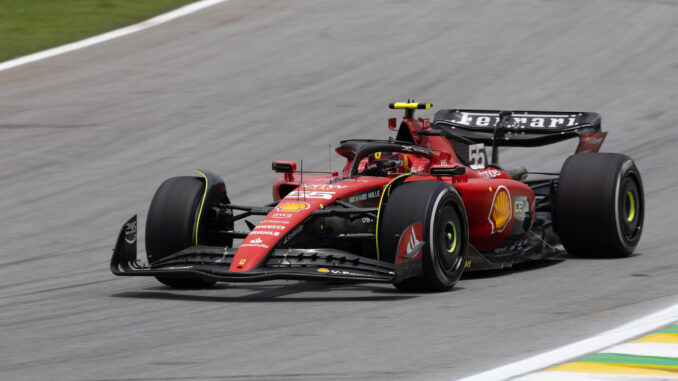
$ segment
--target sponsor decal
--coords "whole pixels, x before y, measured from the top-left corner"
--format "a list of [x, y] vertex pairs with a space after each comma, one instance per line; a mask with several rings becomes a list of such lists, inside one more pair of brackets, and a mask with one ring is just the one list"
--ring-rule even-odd
[[602, 144], [608, 132], [601, 132], [599, 133], [592, 133], [583, 135], [580, 140], [579, 144], [575, 153], [577, 154], [581, 153], [592, 152], [597, 152]]
[[402, 150], [406, 152], [411, 152], [413, 151], [413, 147], [411, 146], [407, 146], [403, 145], [402, 147], [401, 145]]
[[480, 169], [485, 169], [485, 147], [483, 143], [479, 143], [477, 144], [473, 144], [469, 145], [469, 163], [471, 168], [475, 170]]
[[319, 268], [315, 271], [322, 273], [333, 275], [350, 276], [361, 276], [361, 274], [356, 273], [344, 270], [331, 269], [323, 268]]
[[289, 202], [278, 205], [275, 209], [279, 211], [290, 212], [296, 212], [301, 210], [305, 210], [310, 208], [310, 204], [303, 202]]
[[130, 222], [125, 225], [124, 240], [129, 244], [133, 244], [136, 242], [137, 238], [137, 222], [135, 217], [135, 221]]
[[404, 263], [419, 258], [421, 255], [421, 244], [423, 235], [422, 222], [417, 222], [405, 228], [401, 235], [398, 250], [398, 254], [397, 259], [398, 263]]
[[295, 190], [285, 197], [288, 198], [298, 198], [317, 199], [321, 199], [330, 200], [334, 197], [335, 193], [334, 191], [319, 191], [299, 190]]
[[472, 261], [470, 260], [466, 260], [464, 266], [465, 269], [470, 269], [471, 267]]
[[380, 152], [375, 152], [374, 155], [374, 159], [379, 160], [381, 159], [382, 153]]
[[265, 230], [261, 230], [255, 229], [255, 230], [249, 233], [249, 235], [264, 235], [275, 236], [279, 236], [281, 233], [277, 231]]
[[361, 220], [362, 223], [367, 224], [372, 223], [375, 221], [371, 218], [369, 217], [362, 217]]
[[[287, 228], [285, 226], [275, 225], [257, 225], [255, 229], [255, 230], [260, 229], [266, 229], [283, 230]], [[285, 221], [285, 223], [288, 223], [288, 221]]]
[[421, 242], [418, 238], [417, 240], [416, 234], [413, 225], [410, 230], [410, 236], [406, 247], [407, 253], [409, 253], [413, 251], [417, 245], [421, 243]]
[[283, 241], [283, 245], [286, 244], [293, 238], [300, 233], [303, 229], [303, 225], [299, 225], [298, 227], [293, 230], [285, 237]]
[[324, 190], [341, 189], [348, 188], [348, 185], [334, 184], [310, 184], [312, 185], [307, 185], [305, 188], [308, 190]]
[[414, 152], [415, 152], [426, 154], [430, 152], [426, 149], [422, 147], [416, 146], [411, 147], [413, 148]]
[[524, 221], [529, 214], [530, 210], [529, 202], [528, 201], [528, 197], [524, 196], [517, 196], [513, 198], [513, 215], [515, 220]]
[[246, 259], [242, 259], [239, 261], [239, 265], [241, 266], [245, 264], [246, 263]]
[[246, 243], [241, 244], [240, 246], [243, 247], [251, 247], [268, 248], [271, 246], [264, 244], [262, 239], [257, 237], [258, 238], [252, 239]]
[[353, 276], [359, 276], [362, 274], [359, 274], [344, 270], [340, 270], [330, 269], [329, 271], [331, 275]]
[[381, 188], [373, 190], [366, 192], [360, 193], [349, 197], [348, 201], [349, 203], [353, 203], [366, 200], [369, 199], [379, 198], [381, 195]]
[[[293, 215], [290, 213], [274, 213], [268, 216], [271, 218], [276, 219], [288, 219], [292, 217]], [[276, 223], [282, 223], [282, 221], [276, 221]]]
[[501, 172], [495, 169], [492, 168], [480, 171], [476, 171], [476, 173], [480, 174], [484, 179], [490, 179], [495, 178], [501, 176]]
[[512, 212], [511, 197], [508, 190], [505, 186], [501, 185], [496, 189], [488, 218], [491, 225], [492, 231], [491, 233], [502, 232], [508, 224], [512, 216]]
[[[562, 114], [546, 115], [528, 114], [517, 114], [510, 117], [506, 127], [515, 129], [528, 128], [559, 128], [575, 126], [577, 123], [577, 114]], [[500, 117], [496, 114], [465, 112], [459, 112], [454, 121], [455, 122], [473, 127], [494, 127], [498, 122]]]

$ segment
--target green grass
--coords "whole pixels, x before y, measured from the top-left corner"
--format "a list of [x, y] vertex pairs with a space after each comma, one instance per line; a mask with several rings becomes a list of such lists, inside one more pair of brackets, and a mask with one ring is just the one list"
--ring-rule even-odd
[[83, 39], [144, 20], [191, 2], [196, 0], [0, 0], [0, 62], [13, 58]]

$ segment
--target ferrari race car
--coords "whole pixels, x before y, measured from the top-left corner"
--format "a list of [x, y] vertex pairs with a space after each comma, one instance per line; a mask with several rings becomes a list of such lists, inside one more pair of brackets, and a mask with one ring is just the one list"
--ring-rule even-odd
[[[340, 172], [302, 171], [292, 162], [274, 162], [271, 169], [283, 175], [273, 183], [273, 202], [263, 206], [248, 206], [230, 202], [224, 180], [210, 171], [198, 170], [195, 176], [169, 178], [158, 188], [149, 208], [145, 236], [147, 261], [137, 260], [137, 215], [123, 225], [109, 266], [114, 274], [126, 276], [153, 276], [168, 286], [180, 288], [203, 288], [218, 282], [251, 282], [278, 279], [392, 283], [402, 291], [440, 291], [452, 288], [464, 271], [499, 269], [527, 260], [555, 258], [571, 255], [583, 257], [621, 257], [631, 255], [641, 236], [644, 213], [644, 192], [640, 174], [632, 159], [619, 153], [597, 153], [607, 133], [601, 131], [599, 114], [583, 112], [542, 112], [445, 109], [437, 112], [432, 120], [413, 117], [416, 109], [430, 109], [431, 104], [409, 102], [390, 104], [391, 109], [405, 109], [401, 123], [389, 118], [389, 128], [398, 134], [386, 140], [342, 140], [335, 151], [347, 160]], [[560, 173], [531, 173], [523, 168], [509, 169], [499, 166], [499, 146], [534, 147], [562, 141], [571, 138], [580, 139], [576, 153], [565, 160]], [[257, 225], [245, 219], [252, 216], [264, 216]], [[236, 231], [235, 222], [242, 220], [248, 228]], [[484, 147], [492, 146], [490, 159]]]

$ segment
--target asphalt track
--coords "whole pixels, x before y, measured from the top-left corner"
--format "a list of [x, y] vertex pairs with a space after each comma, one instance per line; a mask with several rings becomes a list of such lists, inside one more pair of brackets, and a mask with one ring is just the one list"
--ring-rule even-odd
[[[454, 379], [527, 357], [598, 333], [678, 302], [678, 263], [675, 252], [678, 207], [676, 159], [678, 108], [678, 3], [674, 1], [339, 1], [258, 1], [234, 0], [140, 33], [0, 73], [0, 378], [8, 380], [60, 379], [79, 380], [243, 380]], [[328, 145], [349, 137], [379, 138], [386, 135], [387, 102], [413, 98], [443, 107], [598, 111], [609, 134], [602, 151], [627, 153], [635, 159], [643, 175], [647, 200], [646, 231], [634, 257], [616, 260], [569, 260], [549, 266], [535, 266], [463, 279], [453, 292], [434, 294], [400, 294], [387, 285], [342, 286], [291, 281], [225, 285], [206, 291], [173, 291], [148, 278], [116, 278], [108, 270], [109, 256], [121, 223], [136, 211], [143, 220], [154, 190], [166, 178], [206, 167], [224, 175], [232, 201], [261, 204], [270, 200], [271, 160], [304, 160], [304, 168], [328, 168]], [[557, 171], [573, 143], [533, 151], [506, 151], [503, 163]]]

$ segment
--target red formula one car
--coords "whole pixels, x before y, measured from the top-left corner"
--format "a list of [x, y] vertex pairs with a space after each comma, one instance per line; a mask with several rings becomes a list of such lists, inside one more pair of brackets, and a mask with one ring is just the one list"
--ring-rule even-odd
[[[430, 103], [391, 103], [390, 108], [406, 110], [399, 126], [393, 117], [388, 126], [398, 134], [387, 140], [343, 140], [335, 151], [347, 160], [341, 172], [300, 171], [293, 162], [273, 162], [273, 169], [284, 175], [273, 184], [273, 202], [264, 206], [246, 206], [230, 202], [223, 179], [208, 171], [196, 171], [197, 176], [169, 178], [159, 187], [150, 205], [146, 227], [147, 263], [136, 259], [136, 215], [122, 227], [110, 264], [115, 275], [152, 275], [166, 285], [183, 288], [207, 287], [218, 281], [249, 282], [276, 279], [289, 279], [392, 283], [400, 290], [438, 291], [452, 288], [465, 270], [500, 269], [525, 260], [563, 257], [563, 249], [575, 256], [627, 256], [634, 250], [643, 229], [644, 202], [641, 176], [633, 161], [626, 155], [597, 152], [607, 133], [600, 131], [600, 117], [596, 113], [501, 111], [445, 109], [437, 112], [433, 121], [414, 117], [415, 109], [429, 109]], [[566, 160], [560, 173], [528, 173], [524, 168], [508, 170], [498, 166], [498, 146], [535, 147], [571, 138], [581, 139], [576, 153]], [[248, 231], [235, 230], [235, 222], [255, 215], [264, 216], [258, 224], [245, 220]], [[491, 162], [486, 156], [485, 145], [492, 145]]]

